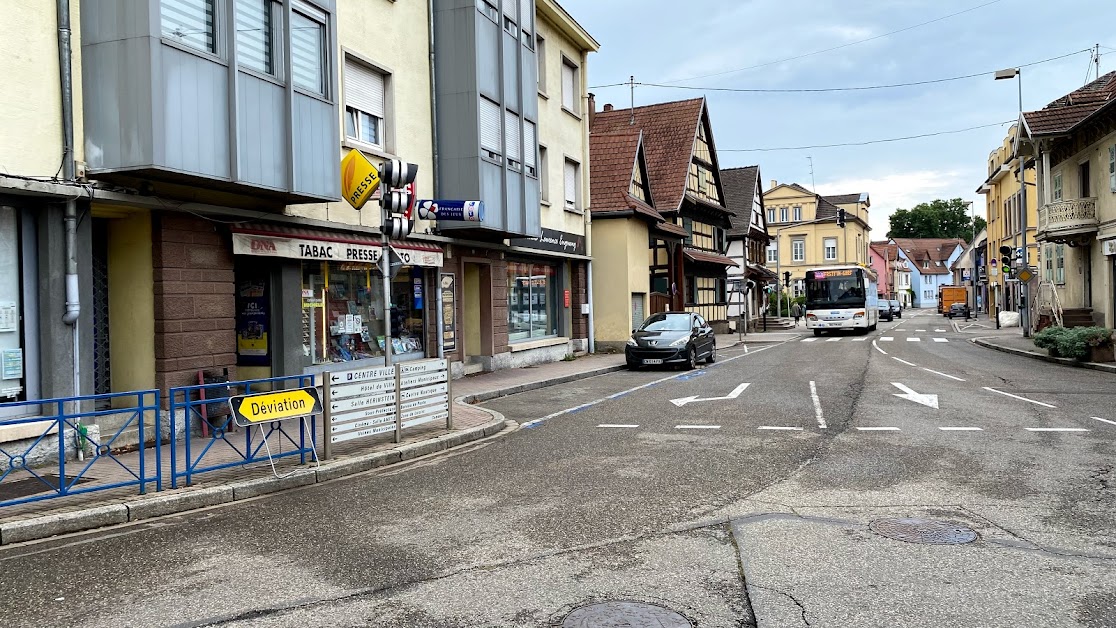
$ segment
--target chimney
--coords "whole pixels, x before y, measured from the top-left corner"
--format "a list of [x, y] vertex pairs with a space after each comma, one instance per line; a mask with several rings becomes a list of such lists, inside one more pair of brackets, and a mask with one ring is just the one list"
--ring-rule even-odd
[[593, 124], [596, 112], [595, 94], [590, 92], [588, 95], [588, 118], [590, 130], [592, 129]]
[[770, 181], [770, 185], [769, 189], [772, 189], [778, 186], [778, 184], [777, 180], [771, 179]]
[[610, 103], [604, 105], [604, 111], [606, 112], [610, 112], [614, 110], [614, 106]]

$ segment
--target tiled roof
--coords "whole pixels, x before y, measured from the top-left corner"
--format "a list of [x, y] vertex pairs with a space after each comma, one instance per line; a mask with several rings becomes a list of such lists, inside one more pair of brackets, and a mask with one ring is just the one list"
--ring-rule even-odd
[[593, 117], [590, 135], [635, 129], [643, 131], [644, 150], [650, 185], [657, 209], [661, 211], [673, 211], [680, 207], [685, 193], [694, 142], [705, 103], [703, 98], [636, 107], [634, 111], [635, 124], [630, 124], [633, 114], [633, 109], [618, 109], [596, 112]]
[[654, 225], [653, 229], [660, 232], [684, 238], [688, 236], [689, 234], [685, 228], [672, 222], [659, 222]]
[[633, 197], [629, 194], [632, 177], [642, 136], [638, 129], [626, 129], [614, 132], [591, 134], [590, 139], [591, 210], [594, 215], [603, 216], [617, 212], [634, 212], [656, 222], [663, 220], [663, 216], [649, 205]]
[[870, 243], [870, 247], [887, 262], [897, 261], [898, 257], [898, 246], [884, 241]]
[[[823, 219], [836, 218], [839, 212], [840, 208], [831, 202], [825, 197], [817, 196], [817, 202], [816, 219]], [[851, 218], [854, 216], [846, 214]]]
[[714, 264], [724, 266], [740, 266], [737, 262], [728, 257], [718, 254], [708, 252], [686, 247], [683, 252], [686, 259], [696, 262]]
[[[921, 239], [909, 238], [893, 238], [892, 241], [902, 249], [907, 258], [911, 260], [919, 273], [941, 275], [950, 273], [947, 262], [957, 246], [966, 247], [966, 242], [961, 239], [952, 239], [930, 238]], [[922, 261], [930, 261], [930, 268], [923, 268]]]
[[1040, 111], [1024, 112], [1023, 117], [1031, 137], [1062, 134], [1067, 133], [1094, 114], [1116, 101], [1116, 72], [1111, 72], [1084, 86], [1050, 103]]
[[853, 204], [859, 203], [862, 197], [863, 198], [867, 199], [867, 194], [856, 193], [852, 194], [847, 194], [823, 196], [824, 199], [831, 203], [836, 205]]
[[732, 226], [725, 232], [729, 236], [743, 236], [748, 234], [751, 226], [751, 217], [759, 174], [759, 165], [740, 168], [722, 169], [721, 174], [725, 197], [726, 205], [731, 212], [730, 219]]

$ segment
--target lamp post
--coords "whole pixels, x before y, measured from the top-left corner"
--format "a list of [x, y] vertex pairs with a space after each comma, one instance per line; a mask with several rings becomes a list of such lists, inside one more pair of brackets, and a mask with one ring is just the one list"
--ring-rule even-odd
[[[1018, 156], [1019, 163], [1018, 176], [1020, 185], [1021, 231], [1021, 237], [1023, 256], [1023, 266], [1029, 269], [1029, 254], [1027, 246], [1027, 207], [1025, 170], [1024, 166], [1025, 160], [1022, 156]], [[1022, 83], [1021, 67], [1000, 70], [994, 73], [994, 80], [1016, 79], [1018, 87], [1018, 106], [1019, 118], [1022, 119], [1023, 110], [1022, 97]], [[1021, 315], [1021, 323], [1024, 337], [1030, 337], [1029, 287], [1027, 282], [1019, 282], [1020, 294], [1022, 302]], [[1017, 138], [1022, 129], [1017, 127]]]

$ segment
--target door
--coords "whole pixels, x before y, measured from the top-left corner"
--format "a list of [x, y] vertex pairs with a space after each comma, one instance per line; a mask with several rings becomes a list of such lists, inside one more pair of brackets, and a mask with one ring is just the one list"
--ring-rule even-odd
[[477, 264], [466, 263], [464, 267], [462, 297], [462, 327], [461, 332], [464, 337], [464, 357], [466, 361], [471, 357], [482, 355], [481, 316], [482, 311], [480, 299], [481, 287], [481, 267]]

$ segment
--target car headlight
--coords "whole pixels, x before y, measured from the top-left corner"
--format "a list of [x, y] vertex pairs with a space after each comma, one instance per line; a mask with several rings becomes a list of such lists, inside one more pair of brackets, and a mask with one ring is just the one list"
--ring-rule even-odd
[[634, 346], [632, 347], [638, 346], [638, 344], [634, 338], [635, 337], [630, 337], [627, 341], [627, 345], [630, 346]]
[[669, 346], [674, 347], [678, 347], [686, 345], [691, 338], [685, 336], [671, 342]]

